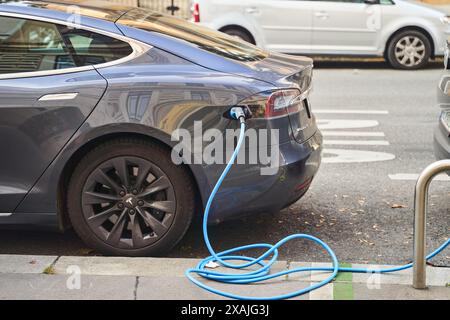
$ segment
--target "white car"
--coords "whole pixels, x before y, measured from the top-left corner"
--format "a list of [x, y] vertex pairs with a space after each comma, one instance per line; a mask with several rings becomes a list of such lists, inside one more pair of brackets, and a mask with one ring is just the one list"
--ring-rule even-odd
[[192, 20], [255, 44], [264, 49], [293, 54], [374, 56], [383, 57], [395, 68], [408, 69], [418, 69], [425, 66], [430, 58], [443, 55], [447, 37], [450, 36], [450, 17], [435, 8], [417, 2], [401, 0], [345, 0], [323, 1], [283, 0], [192, 0]]

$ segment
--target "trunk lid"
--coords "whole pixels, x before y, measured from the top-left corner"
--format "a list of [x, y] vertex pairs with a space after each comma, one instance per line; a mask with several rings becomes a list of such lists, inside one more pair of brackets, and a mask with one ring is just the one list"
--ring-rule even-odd
[[[249, 69], [242, 72], [238, 72], [239, 75], [248, 77], [250, 76], [254, 78], [268, 82], [280, 88], [286, 88], [298, 86], [300, 89], [304, 90], [310, 87], [311, 83], [311, 71], [313, 67], [313, 59], [301, 56], [291, 56], [283, 54], [271, 52], [266, 58], [257, 61], [239, 62], [244, 65]], [[222, 72], [226, 70], [218, 70]]]
[[310, 58], [265, 52], [257, 47], [208, 28], [185, 21], [140, 8], [129, 11], [116, 21], [116, 25], [124, 35], [147, 43], [162, 50], [170, 52], [184, 59], [209, 69], [221, 72], [259, 80], [273, 86], [273, 90], [295, 88], [299, 90], [299, 95], [303, 99], [296, 99], [294, 103], [300, 103], [305, 106], [297, 112], [288, 114], [293, 133], [293, 137], [302, 142], [312, 136], [317, 129], [307, 99], [311, 83], [313, 62]]
[[316, 120], [312, 112], [309, 100], [309, 95], [312, 89], [313, 60], [307, 57], [293, 56], [275, 53], [271, 53], [267, 58], [259, 61], [245, 63], [250, 71], [245, 74], [240, 75], [248, 77], [251, 73], [251, 77], [271, 83], [278, 89], [294, 88], [299, 90], [299, 96], [292, 100], [292, 103], [297, 105], [297, 107], [287, 109], [292, 132], [293, 138], [299, 142], [304, 142], [313, 136], [317, 130]]

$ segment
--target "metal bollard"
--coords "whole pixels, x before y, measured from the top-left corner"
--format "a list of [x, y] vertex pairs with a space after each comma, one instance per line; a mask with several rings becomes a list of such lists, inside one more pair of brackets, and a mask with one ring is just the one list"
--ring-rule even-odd
[[415, 213], [414, 236], [414, 252], [413, 275], [413, 287], [416, 289], [426, 289], [426, 222], [428, 199], [428, 195], [429, 187], [432, 181], [437, 175], [446, 171], [450, 171], [450, 160], [442, 160], [432, 164], [425, 169], [420, 176], [416, 184], [415, 193]]

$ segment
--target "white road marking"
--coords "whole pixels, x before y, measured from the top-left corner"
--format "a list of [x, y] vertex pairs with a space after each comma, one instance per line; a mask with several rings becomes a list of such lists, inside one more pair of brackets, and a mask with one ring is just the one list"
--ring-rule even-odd
[[385, 136], [384, 132], [373, 132], [353, 131], [322, 131], [322, 135], [324, 136], [328, 136], [345, 137], [345, 136], [352, 137], [385, 137]]
[[[409, 174], [401, 173], [399, 174], [390, 174], [389, 177], [391, 180], [400, 181], [417, 181], [419, 177], [419, 174]], [[433, 181], [450, 181], [450, 177], [446, 174], [441, 174], [434, 178]]]
[[375, 127], [379, 125], [378, 121], [374, 120], [347, 120], [327, 119], [322, 119], [318, 120], [318, 126], [320, 130], [324, 130], [347, 129], [355, 129], [368, 128]]
[[328, 109], [317, 109], [313, 108], [313, 113], [318, 114], [360, 114], [381, 115], [385, 115], [389, 114], [389, 112], [385, 110], [370, 110], [342, 109], [338, 110]]
[[369, 151], [351, 150], [339, 149], [331, 149], [325, 148], [323, 152], [323, 162], [336, 164], [337, 163], [352, 163], [373, 162], [395, 160], [395, 155], [388, 153], [377, 152]]
[[[395, 155], [388, 153], [359, 150], [333, 149], [328, 149], [328, 146], [332, 146], [336, 145], [343, 146], [390, 146], [389, 141], [380, 139], [376, 140], [364, 139], [372, 137], [384, 138], [385, 134], [382, 132], [360, 131], [351, 129], [361, 129], [377, 127], [380, 123], [376, 120], [344, 119], [318, 119], [318, 125], [325, 137], [324, 142], [325, 147], [324, 152], [323, 162], [336, 164], [339, 163], [357, 163], [387, 161], [395, 159]], [[377, 114], [387, 114], [387, 111], [378, 110], [336, 110], [336, 112], [331, 112], [331, 110], [322, 110], [322, 113], [330, 112], [331, 113], [351, 113], [351, 111], [368, 113], [367, 112], [373, 111]], [[354, 139], [346, 140], [341, 137], [349, 137]], [[354, 138], [362, 138], [360, 141]]]
[[390, 145], [388, 141], [376, 140], [325, 140], [323, 141], [324, 145], [360, 145], [379, 146], [386, 146]]

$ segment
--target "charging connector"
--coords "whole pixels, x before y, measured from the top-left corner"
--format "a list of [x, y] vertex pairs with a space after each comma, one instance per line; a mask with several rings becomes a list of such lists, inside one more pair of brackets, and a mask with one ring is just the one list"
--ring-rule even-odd
[[240, 120], [241, 118], [245, 120], [246, 118], [245, 112], [244, 112], [243, 108], [239, 107], [234, 107], [230, 110], [230, 114], [231, 118], [235, 119], [236, 120]]
[[252, 117], [252, 113], [251, 112], [247, 106], [234, 106], [229, 111], [228, 110], [224, 116], [230, 119], [237, 120], [239, 120], [241, 123]]

